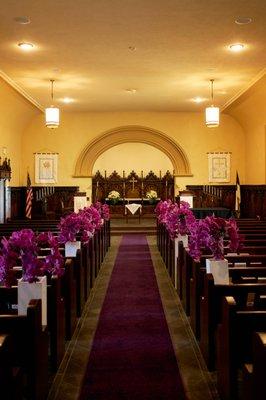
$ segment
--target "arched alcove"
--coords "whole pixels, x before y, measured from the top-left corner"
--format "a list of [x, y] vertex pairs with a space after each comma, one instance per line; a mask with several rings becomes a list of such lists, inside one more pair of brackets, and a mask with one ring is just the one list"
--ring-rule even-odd
[[147, 175], [152, 170], [155, 175], [159, 176], [161, 171], [162, 176], [168, 171], [173, 172], [173, 167], [172, 163], [165, 153], [164, 153], [155, 147], [147, 144], [137, 142], [139, 143], [124, 143], [113, 146], [101, 154], [94, 163], [93, 170], [93, 176], [99, 170], [103, 175], [104, 171], [108, 177], [115, 170], [121, 177], [123, 174], [128, 175], [134, 170], [138, 176]]
[[175, 172], [175, 176], [191, 176], [190, 166], [187, 158], [181, 147], [172, 139], [163, 133], [153, 129], [141, 126], [126, 126], [122, 127], [118, 127], [108, 131], [97, 137], [88, 144], [81, 153], [77, 161], [75, 169], [74, 177], [88, 177], [92, 176], [93, 167], [95, 162], [100, 155], [110, 148], [119, 144], [126, 143], [145, 143], [155, 147], [167, 155], [167, 156], [171, 161]]

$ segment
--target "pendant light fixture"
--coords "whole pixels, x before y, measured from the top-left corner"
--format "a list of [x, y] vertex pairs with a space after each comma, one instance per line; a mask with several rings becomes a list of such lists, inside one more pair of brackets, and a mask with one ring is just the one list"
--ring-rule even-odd
[[58, 108], [53, 106], [53, 101], [54, 93], [53, 95], [54, 80], [50, 79], [51, 85], [51, 93], [52, 105], [48, 108], [45, 109], [45, 115], [46, 127], [51, 128], [53, 129], [58, 127], [59, 125], [59, 110]]
[[220, 126], [219, 125], [219, 107], [214, 107], [213, 102], [213, 85], [214, 79], [212, 79], [210, 80], [211, 84], [211, 102], [212, 102], [211, 106], [206, 108], [205, 110], [206, 126], [211, 128]]

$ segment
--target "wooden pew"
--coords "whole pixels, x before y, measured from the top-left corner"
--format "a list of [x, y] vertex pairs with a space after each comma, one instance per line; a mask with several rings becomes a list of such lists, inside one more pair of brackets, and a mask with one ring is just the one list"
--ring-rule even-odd
[[[190, 280], [190, 325], [197, 339], [200, 337], [200, 298], [203, 294], [204, 278], [206, 271], [205, 265], [201, 265], [198, 263], [193, 261], [192, 268], [192, 276]], [[229, 276], [232, 283], [252, 283], [261, 282], [263, 277], [266, 283], [266, 262], [262, 266], [259, 264], [251, 264], [246, 267], [241, 267], [235, 266], [239, 260], [239, 258], [234, 259], [230, 259], [229, 268]], [[245, 256], [242, 256], [242, 261], [243, 263], [247, 260]]]
[[30, 400], [45, 400], [48, 392], [48, 337], [47, 330], [42, 328], [41, 321], [41, 300], [31, 300], [28, 307], [27, 316], [7, 315], [0, 315], [0, 332], [11, 335], [14, 346], [14, 355], [15, 359], [11, 361], [13, 365], [17, 365], [25, 371], [27, 379], [24, 397]]
[[182, 241], [181, 240], [178, 244], [178, 248], [177, 267], [177, 292], [180, 299], [180, 300], [183, 298], [182, 281], [183, 268], [184, 266], [185, 249]]
[[22, 400], [23, 387], [22, 378], [22, 369], [13, 365], [14, 355], [14, 346], [11, 335], [3, 334], [0, 333], [0, 388], [1, 399]]
[[[257, 330], [266, 331], [266, 310], [262, 311], [243, 309], [238, 310], [237, 304], [233, 297], [224, 297], [222, 307], [222, 314], [221, 323], [218, 328], [217, 333], [217, 385], [221, 400], [230, 400], [238, 397], [238, 370], [242, 364], [251, 361], [252, 335]], [[266, 384], [264, 380], [264, 385]]]
[[77, 322], [77, 310], [76, 297], [77, 299], [76, 292], [76, 284], [74, 278], [74, 264], [72, 259], [67, 258], [65, 264], [65, 272], [62, 278], [62, 294], [64, 298], [65, 302], [65, 324], [66, 322], [65, 328], [66, 340], [70, 340], [74, 332]]
[[[54, 276], [50, 277], [52, 278], [48, 278], [47, 293], [47, 328], [49, 333], [50, 351], [50, 362], [52, 371], [56, 371], [60, 364], [64, 355], [65, 349], [65, 314], [64, 299], [61, 294], [61, 278]], [[17, 315], [17, 311], [16, 307], [18, 302], [17, 293], [17, 286], [13, 286], [10, 288], [0, 287], [0, 314], [8, 314]]]
[[61, 295], [62, 290], [61, 287], [61, 283], [62, 279], [57, 276], [53, 276], [49, 279], [49, 283], [47, 287], [47, 317], [48, 329], [50, 333], [50, 353], [51, 365], [52, 371], [56, 371], [58, 368], [64, 356], [65, 350], [65, 303], [64, 299]]
[[[193, 261], [191, 256], [185, 251], [183, 264], [181, 281], [182, 283], [182, 304], [185, 311], [188, 316], [190, 315], [190, 283], [193, 278]], [[250, 263], [265, 263], [261, 266], [266, 266], [266, 254], [254, 254], [250, 255], [242, 254], [244, 255], [239, 254], [239, 255], [231, 253], [225, 254], [225, 258], [231, 263], [246, 263], [246, 265], [250, 265]], [[205, 267], [205, 262], [207, 258], [212, 258], [212, 254], [203, 254], [201, 257], [200, 263], [202, 267]]]
[[233, 296], [240, 307], [245, 305], [247, 301], [248, 293], [254, 293], [257, 295], [266, 295], [266, 284], [264, 283], [241, 284], [221, 285], [215, 285], [212, 274], [206, 274], [204, 280], [204, 291], [200, 301], [200, 348], [206, 363], [209, 370], [213, 370], [215, 366], [215, 335], [217, 326], [221, 319], [222, 300], [224, 296]]
[[82, 256], [83, 248], [82, 250], [83, 245], [82, 244], [81, 249], [77, 250], [77, 252], [76, 257], [68, 257], [68, 259], [71, 259], [73, 263], [73, 278], [75, 282], [75, 286], [76, 288], [75, 293], [76, 301], [76, 317], [80, 317], [84, 308], [86, 300], [87, 300], [87, 290], [85, 287], [85, 283], [87, 280], [87, 259]]
[[265, 374], [266, 356], [266, 332], [253, 332], [252, 351], [252, 364], [244, 364], [243, 371], [243, 400], [262, 400], [266, 399], [266, 378]]

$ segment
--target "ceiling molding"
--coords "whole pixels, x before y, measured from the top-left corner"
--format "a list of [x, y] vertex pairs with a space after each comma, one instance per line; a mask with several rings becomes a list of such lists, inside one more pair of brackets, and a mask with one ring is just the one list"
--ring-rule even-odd
[[1, 70], [0, 71], [0, 77], [14, 89], [27, 100], [36, 107], [43, 112], [44, 112], [44, 107], [40, 104], [23, 89], [13, 80], [5, 73]]
[[265, 68], [259, 73], [242, 89], [234, 96], [229, 100], [221, 107], [221, 111], [224, 111], [230, 106], [244, 94], [252, 87], [262, 78], [263, 78], [266, 73], [266, 68]]

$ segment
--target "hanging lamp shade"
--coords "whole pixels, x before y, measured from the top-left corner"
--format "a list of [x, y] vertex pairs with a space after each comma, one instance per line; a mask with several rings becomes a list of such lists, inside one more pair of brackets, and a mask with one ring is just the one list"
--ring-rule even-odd
[[[57, 128], [59, 125], [60, 115], [59, 117], [60, 111], [59, 113], [59, 108], [55, 107], [52, 104], [51, 106], [45, 109], [45, 119], [46, 127], [53, 129]], [[54, 80], [50, 80], [51, 84], [51, 93], [52, 103], [53, 101], [53, 88]]]
[[219, 125], [219, 108], [212, 105], [211, 107], [207, 107], [205, 110], [205, 116], [206, 126], [211, 128], [212, 127], [218, 127]]
[[219, 107], [215, 107], [213, 104], [213, 84], [214, 80], [212, 79], [210, 80], [211, 84], [211, 96], [212, 104], [211, 106], [206, 108], [205, 111], [205, 120], [206, 126], [211, 128], [218, 127], [219, 125], [219, 120], [220, 112]]
[[46, 127], [51, 128], [57, 128], [59, 125], [59, 109], [55, 107], [51, 106], [51, 107], [45, 109], [45, 119]]

